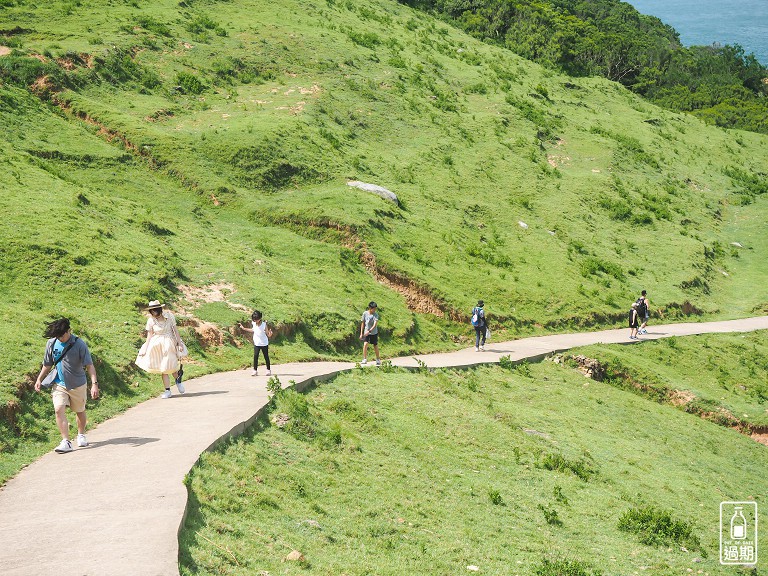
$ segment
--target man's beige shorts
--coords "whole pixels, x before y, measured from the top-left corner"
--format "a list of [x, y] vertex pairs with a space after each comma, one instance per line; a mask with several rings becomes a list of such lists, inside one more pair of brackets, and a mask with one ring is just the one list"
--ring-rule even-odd
[[58, 385], [54, 386], [52, 396], [54, 408], [64, 407], [69, 406], [71, 410], [77, 413], [86, 411], [87, 384], [70, 390]]

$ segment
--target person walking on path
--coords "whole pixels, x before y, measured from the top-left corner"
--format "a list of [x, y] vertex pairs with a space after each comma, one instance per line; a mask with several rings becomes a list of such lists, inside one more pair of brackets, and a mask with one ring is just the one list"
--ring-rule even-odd
[[251, 332], [253, 335], [254, 353], [253, 360], [253, 371], [251, 376], [258, 376], [258, 366], [259, 354], [263, 353], [266, 369], [266, 375], [271, 377], [271, 368], [269, 356], [269, 340], [272, 336], [272, 331], [268, 328], [267, 324], [263, 319], [262, 311], [256, 310], [252, 313], [252, 328], [247, 328], [240, 324], [239, 327], [245, 332]]
[[91, 379], [91, 398], [95, 400], [99, 397], [99, 390], [97, 376], [90, 352], [86, 343], [71, 332], [70, 321], [65, 317], [48, 324], [44, 334], [48, 338], [42, 367], [33, 387], [39, 393], [44, 380], [54, 370], [55, 376], [52, 381], [52, 397], [57, 425], [63, 439], [55, 449], [56, 453], [67, 453], [73, 450], [69, 432], [69, 424], [66, 414], [67, 406], [75, 413], [78, 431], [77, 442], [78, 447], [87, 447], [88, 443], [85, 434], [87, 419], [86, 411], [87, 385], [86, 370]]
[[637, 339], [638, 328], [639, 318], [638, 307], [639, 307], [637, 302], [633, 302], [630, 309], [629, 314], [630, 339]]
[[378, 343], [378, 328], [379, 316], [377, 312], [377, 306], [376, 302], [372, 301], [368, 304], [368, 308], [363, 314], [361, 320], [360, 335], [360, 339], [364, 341], [363, 348], [363, 358], [360, 365], [365, 365], [367, 362], [367, 356], [369, 344], [373, 346], [376, 358], [376, 365], [379, 366], [381, 365]]
[[471, 323], [475, 330], [476, 339], [475, 342], [475, 351], [484, 351], [484, 347], [486, 342], [487, 328], [487, 321], [484, 310], [484, 300], [479, 300], [476, 307], [472, 309]]
[[641, 297], [637, 299], [638, 309], [638, 313], [641, 323], [639, 327], [638, 334], [647, 334], [647, 329], [646, 329], [649, 318], [650, 310], [650, 304], [648, 299], [646, 290], [641, 290]]
[[161, 374], [163, 384], [165, 389], [160, 398], [166, 399], [172, 396], [170, 385], [170, 375], [173, 374], [179, 394], [185, 394], [185, 388], [182, 383], [183, 371], [180, 359], [187, 355], [188, 351], [178, 333], [175, 316], [169, 311], [163, 309], [165, 305], [156, 300], [149, 302], [147, 310], [149, 314], [145, 329], [148, 337], [139, 352], [135, 361], [136, 365], [147, 372], [155, 374]]

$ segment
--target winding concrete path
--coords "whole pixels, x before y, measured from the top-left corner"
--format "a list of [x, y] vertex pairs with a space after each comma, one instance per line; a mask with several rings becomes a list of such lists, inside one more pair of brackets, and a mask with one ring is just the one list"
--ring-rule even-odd
[[[89, 431], [90, 446], [65, 455], [47, 454], [21, 472], [0, 490], [0, 573], [4, 576], [178, 576], [178, 534], [185, 515], [187, 492], [181, 481], [203, 452], [231, 434], [241, 434], [267, 402], [266, 376], [250, 377], [250, 369], [203, 376], [187, 382], [187, 394], [166, 400], [154, 399], [141, 404]], [[543, 336], [490, 344], [485, 352], [460, 351], [394, 359], [394, 366], [418, 367], [417, 359], [431, 368], [461, 367], [498, 362], [501, 356], [508, 355], [514, 360], [539, 359], [551, 353], [594, 343], [629, 343], [627, 328], [588, 333]], [[768, 316], [730, 321], [653, 326], [645, 339], [719, 332], [746, 332], [768, 328]], [[300, 389], [354, 368], [352, 362], [320, 362], [277, 365], [272, 368], [284, 384], [293, 379]]]

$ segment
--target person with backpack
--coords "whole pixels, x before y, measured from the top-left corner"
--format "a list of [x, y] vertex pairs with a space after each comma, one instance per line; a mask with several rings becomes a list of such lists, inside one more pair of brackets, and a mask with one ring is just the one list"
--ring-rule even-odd
[[364, 341], [363, 348], [363, 358], [360, 365], [365, 365], [367, 362], [367, 355], [369, 344], [373, 345], [376, 358], [376, 365], [380, 367], [381, 363], [379, 352], [378, 341], [378, 326], [379, 316], [377, 312], [377, 306], [376, 302], [372, 301], [368, 304], [368, 308], [363, 314], [361, 319], [360, 336], [360, 340]]
[[471, 318], [471, 323], [475, 330], [476, 337], [475, 346], [475, 351], [484, 351], [485, 341], [486, 343], [487, 321], [484, 310], [484, 300], [479, 300], [476, 307], [473, 308]]
[[637, 335], [639, 322], [638, 306], [638, 302], [633, 302], [630, 309], [629, 314], [630, 339], [637, 339]]
[[641, 323], [637, 334], [647, 334], [647, 330], [646, 328], [649, 318], [649, 314], [650, 308], [646, 290], [641, 290], [641, 296], [637, 299], [638, 309], [638, 315], [640, 319]]
[[86, 371], [91, 381], [90, 397], [95, 400], [99, 397], [99, 390], [96, 371], [87, 344], [81, 339], [72, 333], [69, 319], [62, 318], [47, 324], [44, 336], [48, 339], [42, 368], [35, 382], [34, 388], [36, 392], [41, 392], [41, 386], [51, 387], [56, 420], [62, 439], [54, 451], [58, 453], [67, 453], [73, 451], [66, 412], [67, 406], [75, 413], [78, 431], [77, 442], [78, 447], [88, 446], [85, 434], [87, 419], [86, 413], [87, 385]]

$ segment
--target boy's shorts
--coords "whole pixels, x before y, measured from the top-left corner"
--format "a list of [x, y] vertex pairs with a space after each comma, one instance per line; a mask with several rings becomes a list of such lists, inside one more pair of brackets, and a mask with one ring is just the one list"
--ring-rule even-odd
[[367, 342], [372, 345], [377, 346], [378, 344], [378, 334], [367, 334], [369, 335], [365, 336], [364, 341]]
[[63, 406], [69, 406], [71, 410], [77, 413], [84, 412], [86, 408], [87, 389], [87, 385], [83, 385], [73, 389], [67, 389], [57, 384], [53, 389], [52, 396], [54, 407], [56, 409]]

